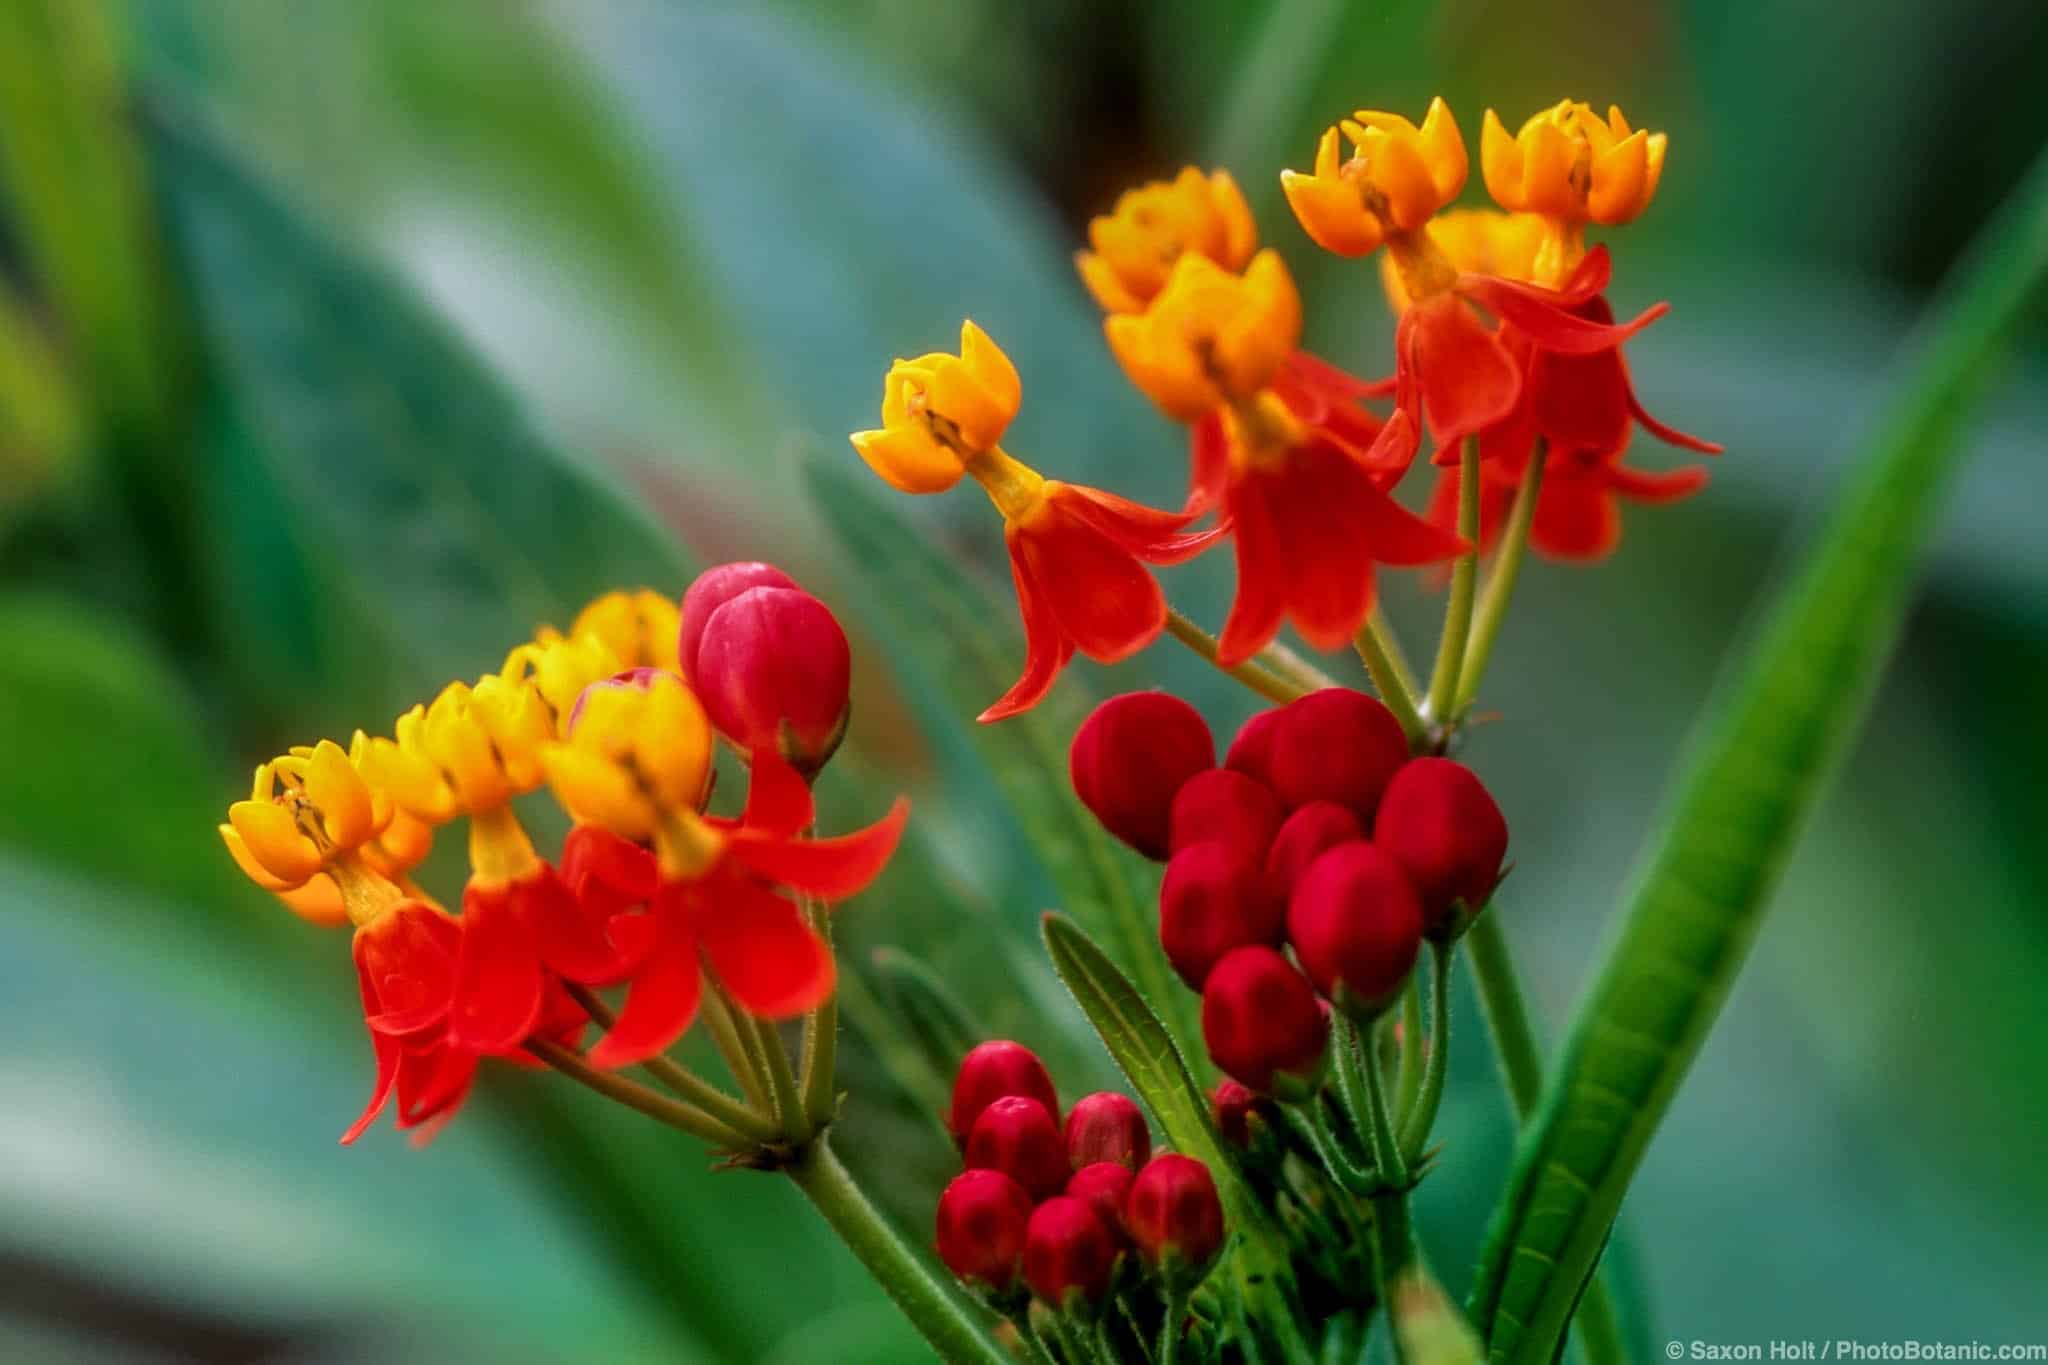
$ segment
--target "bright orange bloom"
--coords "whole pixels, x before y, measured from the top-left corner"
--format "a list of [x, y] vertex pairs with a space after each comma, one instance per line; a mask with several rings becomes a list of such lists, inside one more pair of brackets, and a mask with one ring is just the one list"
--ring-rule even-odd
[[1640, 215], [1653, 199], [1661, 178], [1667, 143], [1665, 134], [1632, 129], [1618, 107], [1611, 107], [1604, 121], [1584, 102], [1565, 100], [1528, 118], [1512, 138], [1493, 110], [1486, 111], [1482, 131], [1481, 158], [1483, 177], [1491, 196], [1506, 210], [1532, 212], [1569, 223], [1626, 224]]
[[[1165, 627], [1166, 601], [1144, 564], [1176, 564], [1210, 546], [1219, 533], [1179, 534], [1197, 512], [1164, 513], [1091, 488], [1048, 479], [1007, 453], [997, 442], [1022, 398], [1015, 370], [991, 340], [970, 322], [963, 327], [962, 356], [932, 355], [894, 365], [885, 380], [884, 429], [853, 434], [851, 440], [870, 465], [889, 483], [908, 492], [941, 492], [965, 473], [977, 479], [1001, 514], [1028, 647], [1020, 681], [978, 717], [985, 723], [1014, 715], [1038, 703], [1076, 650], [1104, 663], [1119, 661], [1153, 642]], [[1201, 381], [1168, 359], [1161, 368], [1171, 386]], [[1251, 344], [1231, 356], [1249, 370], [1264, 363]], [[1202, 257], [1182, 256], [1175, 277], [1183, 270], [1219, 269]]]
[[1111, 315], [1103, 326], [1110, 347], [1131, 381], [1172, 418], [1188, 423], [1227, 403], [1249, 400], [1265, 389], [1298, 346], [1302, 323], [1301, 301], [1293, 280], [1277, 252], [1261, 251], [1241, 275], [1229, 272], [1203, 255], [1183, 254], [1175, 264], [1167, 285], [1141, 313]]
[[[1455, 120], [1444, 100], [1433, 100], [1419, 128], [1401, 115], [1365, 110], [1325, 131], [1319, 143], [1312, 173], [1281, 171], [1282, 188], [1304, 230], [1320, 247], [1342, 256], [1368, 255], [1390, 238], [1417, 231], [1461, 192], [1468, 170], [1467, 154]], [[1354, 145], [1350, 158], [1341, 158], [1340, 133]]]
[[1206, 175], [1188, 166], [1172, 181], [1153, 181], [1121, 194], [1112, 212], [1092, 219], [1087, 232], [1093, 249], [1076, 252], [1076, 265], [1086, 286], [1105, 310], [1112, 313], [1140, 312], [1163, 287], [1182, 254], [1197, 254], [1232, 272], [1243, 269], [1256, 247], [1257, 229], [1241, 192], [1227, 171], [1218, 170]]

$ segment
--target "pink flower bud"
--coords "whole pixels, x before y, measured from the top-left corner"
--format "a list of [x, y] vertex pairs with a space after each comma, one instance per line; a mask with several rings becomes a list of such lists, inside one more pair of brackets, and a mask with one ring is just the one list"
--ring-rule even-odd
[[1220, 1250], [1225, 1236], [1223, 1209], [1209, 1167], [1195, 1158], [1169, 1153], [1155, 1158], [1134, 1179], [1125, 1206], [1125, 1228], [1143, 1256], [1170, 1276], [1198, 1277]]
[[1399, 863], [1377, 846], [1360, 841], [1341, 845], [1318, 858], [1300, 878], [1288, 908], [1288, 937], [1304, 970], [1322, 994], [1355, 1013], [1372, 1016], [1400, 993], [1419, 951], [1423, 932], [1422, 905], [1415, 888]]
[[1076, 1171], [1096, 1163], [1118, 1163], [1135, 1170], [1149, 1158], [1152, 1141], [1144, 1115], [1133, 1099], [1119, 1092], [1100, 1092], [1077, 1099], [1066, 1118], [1065, 1143], [1070, 1166]]
[[850, 654], [845, 635], [828, 607], [800, 589], [762, 586], [745, 590], [717, 607], [702, 627], [690, 680], [715, 728], [748, 752], [772, 747], [804, 774], [815, 773], [828, 760], [844, 736], [848, 713]]
[[998, 1169], [1016, 1180], [1035, 1200], [1059, 1193], [1072, 1173], [1056, 1121], [1039, 1101], [1011, 1095], [988, 1104], [974, 1124], [965, 1148], [965, 1165], [970, 1169]]
[[1374, 841], [1403, 866], [1420, 893], [1431, 937], [1442, 937], [1458, 928], [1455, 906], [1461, 902], [1468, 916], [1482, 910], [1499, 880], [1509, 836], [1502, 812], [1476, 775], [1454, 760], [1421, 757], [1403, 765], [1387, 788], [1374, 827]]
[[1029, 1048], [1009, 1040], [988, 1040], [968, 1051], [958, 1067], [946, 1123], [957, 1144], [964, 1145], [975, 1122], [990, 1103], [1005, 1097], [1016, 1096], [1037, 1100], [1051, 1115], [1060, 1112], [1054, 1085], [1044, 1065]]
[[1281, 713], [1276, 707], [1255, 712], [1240, 728], [1227, 751], [1224, 766], [1254, 779], [1271, 788], [1272, 784], [1270, 761], [1276, 724]]
[[1268, 849], [1286, 813], [1273, 793], [1258, 781], [1228, 768], [1201, 772], [1183, 784], [1173, 799], [1170, 816], [1170, 852], [1175, 853], [1199, 843], [1218, 842], [1239, 851], [1244, 858], [1262, 867]]
[[1086, 1201], [1104, 1223], [1121, 1241], [1123, 1237], [1123, 1211], [1126, 1198], [1134, 1177], [1133, 1169], [1115, 1161], [1103, 1161], [1081, 1167], [1068, 1182], [1065, 1194]]
[[1235, 948], [1215, 965], [1204, 985], [1201, 1019], [1205, 1045], [1218, 1067], [1253, 1090], [1293, 1098], [1307, 1095], [1322, 1059], [1328, 1030], [1327, 1018], [1309, 982], [1279, 952], [1265, 946]]
[[999, 1293], [1010, 1288], [1016, 1281], [1033, 1205], [1028, 1193], [1016, 1181], [999, 1171], [979, 1169], [964, 1172], [947, 1186], [939, 1201], [936, 1224], [936, 1244], [940, 1258], [961, 1281], [981, 1285]]
[[1298, 699], [1282, 709], [1273, 734], [1270, 764], [1272, 788], [1290, 810], [1316, 800], [1329, 800], [1350, 808], [1362, 822], [1369, 822], [1392, 775], [1408, 759], [1408, 742], [1400, 724], [1382, 703], [1360, 692], [1342, 688], [1328, 688]]
[[1160, 942], [1173, 968], [1192, 989], [1200, 990], [1217, 961], [1231, 949], [1252, 944], [1279, 945], [1284, 933], [1285, 904], [1271, 897], [1262, 868], [1236, 848], [1216, 841], [1183, 848], [1170, 860], [1160, 891]]
[[763, 586], [799, 590], [799, 585], [778, 567], [762, 562], [733, 562], [712, 567], [702, 572], [686, 591], [680, 603], [679, 664], [683, 676], [695, 686], [698, 675], [697, 658], [702, 635], [713, 613], [724, 604], [750, 589]]
[[1084, 1199], [1063, 1195], [1046, 1200], [1033, 1211], [1027, 1225], [1023, 1255], [1024, 1277], [1036, 1296], [1057, 1310], [1072, 1311], [1089, 1308], [1107, 1295], [1118, 1253], [1115, 1237]]
[[1283, 823], [1269, 851], [1265, 867], [1266, 881], [1271, 893], [1284, 907], [1303, 872], [1324, 852], [1339, 844], [1362, 839], [1366, 836], [1358, 819], [1348, 808], [1329, 801], [1313, 801], [1299, 807]]
[[1247, 1149], [1252, 1145], [1251, 1116], [1259, 1102], [1259, 1097], [1246, 1086], [1234, 1080], [1226, 1079], [1217, 1085], [1210, 1095], [1212, 1119], [1221, 1137], [1229, 1144], [1240, 1149]]
[[1136, 692], [1114, 697], [1100, 704], [1076, 732], [1070, 752], [1070, 774], [1077, 795], [1109, 832], [1147, 857], [1162, 861], [1168, 852], [1170, 811], [1176, 793], [1191, 776], [1215, 766], [1213, 738], [1205, 721], [1191, 705], [1164, 692]]

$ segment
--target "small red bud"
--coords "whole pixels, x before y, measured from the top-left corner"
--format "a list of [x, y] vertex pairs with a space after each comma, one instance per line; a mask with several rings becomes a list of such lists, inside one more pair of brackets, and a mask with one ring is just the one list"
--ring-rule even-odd
[[1075, 1101], [1065, 1121], [1065, 1144], [1070, 1165], [1075, 1171], [1096, 1163], [1118, 1163], [1135, 1170], [1149, 1158], [1152, 1143], [1145, 1118], [1135, 1101], [1119, 1092], [1097, 1092]]
[[702, 627], [690, 680], [715, 728], [748, 752], [772, 747], [802, 773], [815, 773], [831, 757], [844, 735], [849, 709], [850, 651], [844, 632], [826, 605], [799, 589], [763, 586], [748, 589], [719, 605]]
[[1322, 995], [1338, 1001], [1356, 1010], [1372, 1015], [1399, 994], [1419, 952], [1423, 930], [1422, 904], [1410, 879], [1394, 859], [1375, 845], [1359, 841], [1342, 845], [1321, 855], [1301, 877], [1288, 907], [1288, 935], [1303, 968]]
[[1272, 895], [1284, 906], [1303, 872], [1324, 852], [1339, 844], [1362, 839], [1366, 836], [1358, 819], [1349, 808], [1333, 802], [1318, 800], [1300, 806], [1283, 823], [1269, 851], [1265, 866], [1267, 884]]
[[1175, 795], [1189, 778], [1215, 766], [1214, 742], [1206, 722], [1192, 706], [1177, 697], [1157, 691], [1124, 694], [1101, 703], [1076, 732], [1070, 752], [1070, 774], [1077, 795], [1109, 832], [1147, 857], [1161, 861], [1167, 856], [1170, 830], [1169, 817]]
[[1120, 1241], [1123, 1237], [1123, 1208], [1134, 1177], [1133, 1169], [1114, 1161], [1105, 1161], [1082, 1166], [1069, 1181], [1065, 1194], [1085, 1200]]
[[977, 1283], [999, 1292], [1009, 1289], [1016, 1281], [1033, 1205], [1028, 1193], [1013, 1179], [999, 1171], [978, 1169], [964, 1172], [947, 1186], [939, 1201], [936, 1224], [937, 1251], [942, 1261], [962, 1282]]
[[1454, 904], [1462, 902], [1468, 914], [1482, 910], [1498, 881], [1510, 834], [1501, 811], [1476, 774], [1457, 762], [1441, 758], [1420, 758], [1403, 765], [1387, 788], [1374, 827], [1374, 841], [1403, 866], [1420, 893], [1431, 936], [1441, 936], [1454, 927]]
[[1223, 1071], [1252, 1089], [1264, 1093], [1305, 1094], [1322, 1058], [1328, 1030], [1327, 1017], [1307, 979], [1276, 950], [1261, 946], [1235, 948], [1214, 966], [1204, 986], [1201, 1016], [1203, 1037], [1211, 1057]]
[[693, 682], [698, 676], [697, 658], [701, 639], [712, 614], [721, 606], [750, 589], [763, 586], [799, 590], [799, 585], [778, 567], [762, 562], [733, 562], [712, 567], [701, 573], [685, 592], [680, 604], [679, 637], [679, 668], [685, 679]]
[[1285, 904], [1271, 897], [1262, 869], [1235, 847], [1209, 841], [1176, 851], [1161, 882], [1160, 933], [1162, 947], [1172, 966], [1191, 989], [1200, 990], [1216, 962], [1231, 949], [1252, 944], [1279, 945], [1284, 935]]
[[1169, 1153], [1156, 1158], [1135, 1177], [1125, 1207], [1125, 1222], [1129, 1235], [1147, 1260], [1172, 1274], [1193, 1272], [1196, 1279], [1220, 1250], [1224, 1239], [1224, 1215], [1209, 1167], [1195, 1158]]
[[1026, 1230], [1023, 1257], [1025, 1279], [1036, 1296], [1055, 1308], [1068, 1311], [1095, 1304], [1108, 1292], [1118, 1253], [1115, 1237], [1086, 1200], [1061, 1194], [1042, 1203], [1032, 1212]]
[[1247, 1149], [1252, 1145], [1251, 1116], [1259, 1101], [1255, 1092], [1239, 1082], [1227, 1079], [1218, 1084], [1211, 1093], [1212, 1119], [1219, 1133], [1226, 1142], [1240, 1149]]
[[1052, 1080], [1042, 1062], [1028, 1048], [1009, 1040], [993, 1040], [981, 1043], [967, 1053], [957, 1071], [946, 1123], [957, 1144], [964, 1145], [977, 1119], [993, 1101], [1012, 1095], [1037, 1100], [1051, 1115], [1060, 1112]]
[[984, 1109], [971, 1130], [965, 1150], [965, 1165], [970, 1169], [996, 1169], [1012, 1177], [1037, 1200], [1060, 1192], [1072, 1173], [1056, 1121], [1039, 1101], [1013, 1095], [995, 1101]]
[[1240, 728], [1227, 751], [1224, 766], [1247, 775], [1270, 788], [1272, 784], [1270, 765], [1275, 726], [1281, 713], [1276, 707], [1255, 712]]
[[1239, 850], [1245, 858], [1262, 867], [1266, 853], [1286, 813], [1272, 791], [1256, 780], [1228, 768], [1201, 772], [1182, 785], [1172, 802], [1170, 821], [1170, 852], [1175, 853], [1199, 843], [1218, 842]]
[[1343, 688], [1327, 688], [1298, 699], [1282, 708], [1273, 734], [1270, 764], [1272, 788], [1290, 810], [1315, 800], [1329, 800], [1348, 807], [1363, 821], [1370, 821], [1388, 781], [1408, 757], [1408, 742], [1400, 724], [1383, 704], [1366, 694]]

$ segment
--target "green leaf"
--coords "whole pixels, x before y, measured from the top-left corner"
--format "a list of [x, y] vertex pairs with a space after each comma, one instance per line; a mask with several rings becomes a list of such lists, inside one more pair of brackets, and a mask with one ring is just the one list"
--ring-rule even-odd
[[1119, 962], [1135, 977], [1153, 1007], [1170, 1014], [1181, 1037], [1195, 1038], [1193, 996], [1179, 987], [1159, 950], [1151, 902], [1157, 891], [1150, 867], [1115, 844], [1080, 803], [1066, 782], [1068, 745], [1090, 702], [1077, 678], [1065, 677], [1046, 700], [1024, 715], [986, 726], [968, 720], [1009, 688], [1022, 668], [1025, 652], [1014, 603], [996, 600], [977, 579], [931, 548], [923, 536], [900, 517], [888, 496], [849, 453], [843, 458], [814, 457], [807, 470], [814, 501], [867, 588], [865, 598], [891, 646], [898, 673], [925, 713], [941, 717], [935, 731], [944, 743], [969, 747], [988, 766], [1051, 881], [1058, 901], [1114, 944]]
[[1110, 1054], [1156, 1119], [1174, 1150], [1205, 1162], [1214, 1176], [1235, 1241], [1226, 1270], [1259, 1326], [1275, 1336], [1289, 1356], [1309, 1354], [1302, 1335], [1286, 1236], [1240, 1174], [1234, 1160], [1218, 1139], [1207, 1104], [1171, 1035], [1130, 981], [1088, 936], [1064, 917], [1049, 913], [1043, 918], [1043, 936], [1056, 971], [1101, 1037]]
[[1494, 1217], [1470, 1306], [1497, 1362], [1550, 1363], [1641, 1157], [1711, 1026], [1753, 939], [1786, 858], [1867, 706], [1908, 604], [1915, 561], [1932, 527], [1943, 487], [1962, 459], [1966, 418], [1991, 381], [2009, 334], [2048, 274], [2048, 159], [2044, 159], [1982, 240], [1928, 329], [1926, 349], [1880, 422], [1877, 442], [1775, 603], [1756, 644], [1704, 727], [1598, 976], [1581, 1004]]
[[300, 525], [330, 553], [378, 634], [357, 647], [393, 652], [405, 666], [391, 671], [429, 684], [491, 668], [541, 621], [563, 624], [583, 600], [614, 587], [681, 582], [684, 558], [668, 538], [595, 470], [567, 461], [536, 433], [510, 394], [457, 337], [396, 278], [355, 255], [261, 178], [195, 117], [161, 100], [152, 106], [149, 142], [178, 256], [208, 344]]
[[897, 947], [878, 948], [870, 957], [873, 971], [901, 1023], [914, 1040], [923, 1059], [931, 1072], [949, 1082], [964, 1055], [985, 1036], [968, 1010], [938, 975], [922, 961]]

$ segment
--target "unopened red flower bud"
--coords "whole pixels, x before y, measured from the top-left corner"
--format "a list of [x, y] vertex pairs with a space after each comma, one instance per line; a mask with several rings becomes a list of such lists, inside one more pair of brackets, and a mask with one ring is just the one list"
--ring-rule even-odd
[[965, 1165], [970, 1169], [999, 1169], [1020, 1183], [1034, 1199], [1042, 1199], [1062, 1191], [1071, 1173], [1057, 1122], [1038, 1100], [1012, 1096], [996, 1100], [985, 1108], [972, 1127], [965, 1149]]
[[1302, 873], [1325, 851], [1340, 844], [1365, 838], [1361, 823], [1349, 808], [1327, 800], [1308, 802], [1291, 813], [1278, 831], [1266, 859], [1265, 872], [1269, 891], [1284, 907]]
[[1123, 1236], [1123, 1211], [1126, 1198], [1134, 1177], [1134, 1171], [1120, 1162], [1104, 1161], [1081, 1167], [1068, 1182], [1065, 1194], [1085, 1200], [1103, 1221], [1121, 1240]]
[[1211, 1057], [1222, 1070], [1255, 1091], [1291, 1098], [1306, 1097], [1321, 1063], [1328, 1032], [1328, 1020], [1308, 980], [1278, 952], [1265, 946], [1235, 948], [1215, 965], [1204, 985], [1201, 1018], [1204, 1040]]
[[1070, 1165], [1076, 1171], [1095, 1163], [1119, 1163], [1135, 1170], [1149, 1158], [1151, 1147], [1150, 1133], [1143, 1113], [1130, 1097], [1118, 1092], [1100, 1092], [1077, 1099], [1071, 1108], [1065, 1122], [1065, 1142]]
[[1201, 772], [1184, 783], [1173, 799], [1170, 817], [1170, 852], [1175, 853], [1199, 843], [1218, 842], [1239, 851], [1247, 860], [1261, 866], [1286, 812], [1273, 792], [1257, 780], [1226, 767]]
[[1272, 784], [1270, 764], [1274, 729], [1280, 713], [1278, 708], [1267, 708], [1254, 713], [1240, 728], [1227, 750], [1223, 766], [1255, 779], [1270, 788]]
[[1035, 1295], [1053, 1308], [1073, 1312], [1091, 1308], [1107, 1294], [1118, 1254], [1117, 1239], [1085, 1200], [1064, 1194], [1046, 1200], [1033, 1211], [1027, 1225], [1023, 1255], [1024, 1277]]
[[1030, 1049], [1010, 1040], [989, 1040], [968, 1051], [957, 1070], [946, 1123], [957, 1144], [964, 1145], [977, 1119], [992, 1102], [1014, 1095], [1038, 1101], [1051, 1115], [1060, 1112], [1054, 1085], [1044, 1065]]
[[959, 1280], [1001, 1293], [1015, 1285], [1033, 1204], [1024, 1188], [1001, 1171], [979, 1169], [963, 1172], [946, 1187], [939, 1202], [936, 1223], [936, 1244], [940, 1258]]
[[1210, 1094], [1212, 1119], [1221, 1137], [1236, 1148], [1247, 1149], [1252, 1145], [1251, 1117], [1260, 1100], [1257, 1094], [1238, 1081], [1227, 1079], [1218, 1084]]
[[1353, 1012], [1370, 1017], [1400, 993], [1419, 951], [1423, 932], [1422, 901], [1401, 865], [1376, 845], [1360, 841], [1341, 845], [1318, 857], [1298, 881], [1288, 909], [1288, 937], [1303, 968], [1322, 994]]
[[1171, 1278], [1197, 1279], [1221, 1249], [1225, 1235], [1223, 1211], [1213, 1178], [1206, 1164], [1187, 1156], [1169, 1153], [1155, 1158], [1135, 1177], [1125, 1205], [1125, 1226], [1141, 1254]]
[[1374, 841], [1403, 866], [1420, 893], [1431, 937], [1443, 937], [1460, 927], [1456, 907], [1461, 904], [1468, 915], [1482, 910], [1499, 880], [1509, 836], [1502, 812], [1476, 775], [1457, 762], [1439, 757], [1411, 760], [1396, 773], [1385, 794], [1374, 827]]
[[1316, 800], [1329, 800], [1350, 808], [1362, 822], [1369, 822], [1392, 775], [1408, 759], [1408, 738], [1387, 707], [1367, 694], [1344, 688], [1327, 688], [1298, 699], [1281, 709], [1273, 733], [1270, 763], [1272, 789], [1290, 810]]
[[743, 593], [757, 587], [802, 590], [788, 574], [771, 564], [747, 561], [722, 564], [703, 571], [686, 591], [680, 602], [678, 652], [680, 672], [694, 685], [698, 674], [698, 652], [705, 629], [716, 610]]
[[1191, 705], [1162, 691], [1126, 693], [1101, 703], [1076, 732], [1070, 752], [1070, 774], [1077, 795], [1109, 832], [1150, 859], [1163, 860], [1168, 854], [1171, 808], [1175, 795], [1191, 776], [1215, 766], [1214, 742], [1206, 722]]
[[825, 604], [798, 588], [753, 587], [721, 604], [703, 625], [690, 680], [715, 728], [748, 752], [772, 747], [802, 773], [815, 773], [831, 757], [844, 735], [849, 710], [850, 652], [843, 630]]
[[1217, 841], [1188, 846], [1175, 853], [1162, 880], [1160, 906], [1161, 946], [1174, 969], [1193, 990], [1200, 990], [1217, 961], [1232, 949], [1252, 944], [1278, 945], [1284, 934], [1285, 904], [1271, 897], [1262, 867], [1238, 848]]

